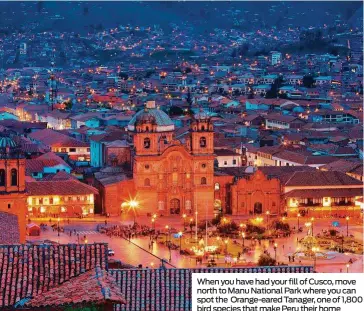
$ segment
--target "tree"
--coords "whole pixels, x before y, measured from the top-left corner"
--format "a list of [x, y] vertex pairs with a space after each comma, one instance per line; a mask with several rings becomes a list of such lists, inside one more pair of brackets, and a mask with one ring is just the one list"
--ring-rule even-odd
[[169, 115], [172, 116], [178, 116], [183, 115], [184, 111], [183, 113], [183, 109], [177, 106], [171, 106], [169, 110]]
[[257, 265], [260, 266], [274, 266], [276, 263], [275, 259], [273, 258], [268, 254], [261, 254], [258, 260]]
[[277, 98], [278, 96], [279, 88], [281, 87], [283, 80], [284, 79], [280, 76], [279, 78], [275, 79], [274, 83], [271, 85], [271, 89], [267, 92], [265, 98]]
[[128, 80], [128, 74], [124, 72], [120, 72], [119, 75], [119, 77], [123, 79], [124, 81]]
[[314, 83], [314, 77], [313, 79], [312, 75], [307, 75], [303, 77], [303, 85], [307, 88], [312, 88]]

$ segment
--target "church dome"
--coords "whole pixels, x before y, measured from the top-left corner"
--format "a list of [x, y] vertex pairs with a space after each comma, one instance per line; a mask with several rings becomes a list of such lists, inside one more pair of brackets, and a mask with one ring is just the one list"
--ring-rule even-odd
[[0, 137], [0, 148], [16, 148], [17, 146], [17, 145], [14, 140], [9, 137]]
[[136, 113], [128, 125], [128, 131], [134, 131], [137, 124], [144, 124], [146, 123], [156, 125], [156, 132], [166, 132], [174, 130], [174, 123], [166, 113], [159, 109], [155, 108], [155, 102], [147, 102], [146, 108]]
[[21, 157], [21, 148], [12, 138], [5, 136], [4, 137], [0, 137], [0, 158], [17, 158]]

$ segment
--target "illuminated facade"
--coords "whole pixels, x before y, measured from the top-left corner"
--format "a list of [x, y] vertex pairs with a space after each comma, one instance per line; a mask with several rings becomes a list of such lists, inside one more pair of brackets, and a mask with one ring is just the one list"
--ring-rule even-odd
[[27, 204], [29, 216], [38, 217], [82, 217], [94, 214], [94, 197], [97, 193], [96, 189], [79, 181], [69, 179], [67, 180], [29, 182], [26, 184], [27, 192]]
[[[212, 214], [214, 199], [214, 136], [213, 125], [210, 118], [204, 114], [197, 114], [191, 124], [189, 136], [184, 141], [174, 140], [174, 125], [170, 118], [162, 111], [156, 108], [154, 102], [148, 102], [145, 110], [138, 112], [130, 122], [128, 126], [128, 130], [133, 138], [134, 144], [133, 167], [133, 180], [120, 181], [120, 187], [105, 187], [104, 202], [104, 211], [113, 214], [119, 214], [121, 206], [128, 198], [135, 196], [139, 203], [138, 213], [157, 213], [166, 215], [191, 214], [195, 212]], [[123, 188], [122, 196], [114, 193], [119, 188]], [[110, 200], [109, 197], [115, 197], [115, 200]]]
[[[8, 220], [12, 219], [12, 223], [0, 223], [0, 230], [2, 231], [0, 243], [13, 243], [13, 237], [9, 236], [9, 240], [3, 238], [9, 235], [9, 232], [14, 231], [14, 235], [16, 235], [16, 242], [25, 243], [26, 227], [26, 206], [25, 183], [25, 159], [23, 158], [19, 149], [15, 142], [10, 137], [2, 137], [0, 140], [0, 212], [2, 220], [6, 216]], [[13, 227], [18, 227], [18, 230]]]

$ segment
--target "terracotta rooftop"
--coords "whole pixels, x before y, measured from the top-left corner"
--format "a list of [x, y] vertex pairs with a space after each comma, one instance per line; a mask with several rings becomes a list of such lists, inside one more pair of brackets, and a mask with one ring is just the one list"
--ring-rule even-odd
[[12, 307], [16, 303], [26, 298], [34, 297], [85, 272], [98, 267], [102, 269], [106, 269], [107, 259], [107, 244], [99, 243], [101, 244], [94, 244], [78, 245], [74, 244], [64, 245], [51, 245], [47, 244], [35, 245], [6, 245], [0, 246], [0, 269], [1, 274], [0, 283], [0, 309], [7, 307]]
[[109, 303], [116, 304], [126, 304], [120, 289], [117, 285], [113, 276], [112, 276], [105, 270], [99, 268], [95, 268], [78, 276], [74, 277], [62, 284], [38, 295], [25, 304], [26, 306], [38, 308], [41, 307], [52, 307], [71, 306], [81, 305], [83, 306], [90, 303], [98, 305]]
[[[15, 215], [8, 213], [4, 212], [0, 212], [0, 244], [15, 244], [20, 242], [19, 228], [18, 217]], [[1, 269], [0, 271], [1, 274]], [[1, 264], [0, 267], [1, 268]]]
[[285, 184], [286, 187], [295, 186], [362, 186], [362, 182], [347, 175], [343, 173], [334, 171], [322, 171], [316, 170], [318, 171], [306, 172], [298, 171], [293, 173], [291, 177]]
[[89, 147], [89, 144], [78, 140], [76, 139], [51, 129], [45, 129], [30, 134], [27, 136], [33, 140], [40, 142], [47, 146], [54, 147]]
[[54, 195], [82, 195], [97, 194], [98, 190], [93, 187], [83, 183], [77, 180], [72, 180], [67, 180], [45, 181], [27, 182], [26, 187], [28, 194], [33, 196]]

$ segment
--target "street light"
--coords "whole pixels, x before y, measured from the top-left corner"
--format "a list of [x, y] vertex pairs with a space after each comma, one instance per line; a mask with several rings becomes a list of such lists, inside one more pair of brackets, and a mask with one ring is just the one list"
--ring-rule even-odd
[[243, 239], [242, 251], [244, 254], [245, 244], [245, 232], [242, 232], [242, 241]]
[[270, 211], [268, 211], [270, 210], [266, 211], [267, 219], [267, 229], [269, 226], [269, 221]]
[[319, 250], [319, 248], [317, 247], [313, 247], [312, 250], [314, 258], [314, 273], [316, 270], [316, 257], [317, 259], [316, 254]]
[[275, 257], [275, 263], [277, 260], [277, 248], [278, 244], [276, 243], [274, 243], [274, 247]]
[[58, 219], [58, 238], [60, 235], [60, 218], [58, 217], [57, 221]]
[[136, 218], [135, 209], [137, 209], [139, 206], [139, 202], [133, 199], [128, 202], [129, 207], [133, 210], [134, 220], [134, 227], [136, 222]]
[[192, 240], [192, 232], [193, 222], [193, 218], [190, 218], [190, 223], [189, 227], [190, 225], [190, 230], [191, 238]]
[[225, 245], [225, 252], [227, 255], [228, 251], [228, 240], [227, 239], [224, 241]]
[[179, 238], [180, 242], [179, 240], [180, 244], [180, 255], [182, 252], [182, 239], [183, 233], [181, 230], [178, 234], [179, 236]]
[[311, 235], [314, 236], [313, 229], [314, 231], [314, 222], [315, 218], [313, 217], [311, 217]]
[[183, 214], [182, 217], [183, 217], [184, 229], [185, 231], [186, 229], [186, 219], [187, 215], [185, 214]]
[[349, 273], [349, 269], [350, 265], [349, 263], [347, 264], [346, 265], [346, 272]]
[[301, 217], [300, 213], [298, 213], [297, 216], [297, 223], [298, 229], [296, 230], [299, 230], [300, 226], [299, 218]]
[[169, 234], [169, 227], [170, 226], [166, 225], [165, 228], [167, 232], [166, 235], [166, 245], [168, 240]]
[[346, 225], [347, 229], [347, 236], [348, 238], [349, 228], [349, 221], [350, 217], [348, 215], [346, 218], [346, 223], [347, 227]]

